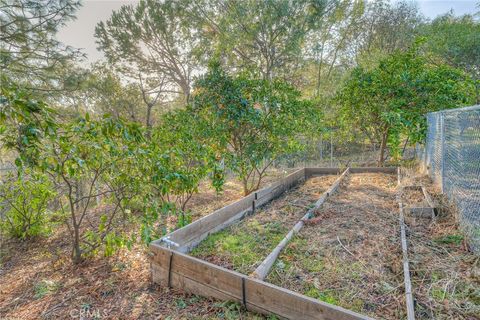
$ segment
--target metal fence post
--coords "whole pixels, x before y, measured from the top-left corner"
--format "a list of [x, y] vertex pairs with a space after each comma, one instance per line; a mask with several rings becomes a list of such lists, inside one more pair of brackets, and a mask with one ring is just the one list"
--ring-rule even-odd
[[333, 135], [331, 135], [330, 138], [331, 147], [330, 150], [330, 167], [333, 167]]
[[323, 137], [324, 136], [320, 135], [320, 160], [323, 161]]

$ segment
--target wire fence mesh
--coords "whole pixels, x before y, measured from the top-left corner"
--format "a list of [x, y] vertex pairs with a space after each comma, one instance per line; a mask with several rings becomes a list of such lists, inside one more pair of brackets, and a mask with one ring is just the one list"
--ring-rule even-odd
[[428, 129], [424, 153], [420, 152], [426, 169], [434, 182], [438, 184], [447, 197], [454, 202], [459, 212], [459, 220], [469, 240], [471, 248], [480, 253], [480, 105], [471, 107], [441, 111], [427, 114]]

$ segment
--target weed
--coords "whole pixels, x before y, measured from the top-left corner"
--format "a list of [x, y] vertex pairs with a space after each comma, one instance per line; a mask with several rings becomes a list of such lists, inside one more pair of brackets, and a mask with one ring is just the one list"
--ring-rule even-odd
[[460, 245], [464, 239], [463, 235], [458, 234], [454, 234], [452, 235], [448, 235], [444, 236], [434, 239], [435, 242], [441, 244], [451, 244]]
[[214, 255], [217, 258], [225, 262], [235, 270], [244, 273], [248, 273], [253, 271], [255, 266], [263, 260], [268, 254], [282, 239], [288, 231], [286, 227], [277, 222], [268, 222], [261, 225], [257, 219], [253, 218], [209, 236], [196, 248], [192, 251], [192, 255], [200, 257], [207, 258]]
[[179, 309], [183, 309], [187, 307], [187, 303], [182, 299], [176, 299], [176, 305]]
[[34, 296], [36, 299], [40, 299], [49, 294], [54, 292], [58, 289], [59, 285], [55, 282], [50, 280], [43, 280], [34, 285]]
[[334, 296], [330, 294], [319, 290], [313, 286], [311, 286], [305, 293], [305, 295], [334, 305], [338, 305], [339, 303], [338, 299]]

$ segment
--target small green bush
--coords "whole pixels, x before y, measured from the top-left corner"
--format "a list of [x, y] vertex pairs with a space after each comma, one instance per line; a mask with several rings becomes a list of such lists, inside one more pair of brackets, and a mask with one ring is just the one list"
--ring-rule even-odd
[[51, 184], [45, 176], [37, 174], [29, 174], [16, 177], [11, 177], [5, 181], [0, 186], [0, 229], [15, 238], [24, 239], [48, 234], [50, 230], [49, 219], [49, 214], [47, 209], [47, 205], [54, 195]]

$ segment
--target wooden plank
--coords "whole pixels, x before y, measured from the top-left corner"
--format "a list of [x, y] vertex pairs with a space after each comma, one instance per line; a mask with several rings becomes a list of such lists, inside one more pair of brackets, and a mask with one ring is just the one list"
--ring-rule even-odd
[[190, 224], [171, 233], [164, 237], [164, 238], [176, 243], [181, 247], [195, 240], [204, 237], [217, 227], [223, 224], [225, 226], [227, 222], [234, 222], [232, 219], [241, 217], [240, 213], [246, 210], [252, 209], [255, 194], [250, 195], [245, 197], [202, 218], [197, 220]]
[[[273, 285], [212, 264], [190, 256], [154, 244], [149, 247], [153, 253], [151, 260], [152, 268], [152, 278], [156, 283], [167, 284], [170, 277], [170, 285], [175, 288], [180, 288], [195, 294], [226, 300], [231, 300], [239, 302], [245, 301], [247, 309], [257, 311], [266, 314], [276, 314], [281, 317], [292, 319], [322, 319], [329, 320], [338, 319], [342, 320], [359, 319], [371, 319], [367, 317], [336, 306], [331, 305]], [[242, 281], [245, 286], [245, 291], [242, 290]], [[169, 265], [171, 267], [169, 276]]]
[[211, 234], [220, 231], [237, 222], [243, 219], [247, 215], [253, 212], [252, 208], [248, 209], [240, 212], [226, 221], [214, 227], [207, 232], [206, 232], [184, 244], [175, 249], [175, 250], [185, 253], [189, 252], [194, 248], [201, 242]]
[[[255, 193], [253, 193], [206, 216], [196, 221], [167, 235], [154, 243], [163, 243], [168, 246], [184, 253], [188, 252], [209, 235], [213, 233], [221, 230], [241, 219], [253, 209], [253, 206], [258, 207], [263, 205], [272, 199], [279, 196], [287, 189], [304, 179], [305, 174], [305, 170], [302, 168], [290, 174], [278, 182]], [[255, 198], [260, 194], [267, 192], [262, 199], [262, 200], [254, 204]]]
[[404, 281], [406, 301], [407, 311], [407, 320], [415, 320], [414, 302], [411, 283], [409, 267], [408, 253], [408, 249], [406, 237], [406, 231], [404, 219], [404, 210], [403, 205], [401, 202], [399, 204], [400, 216], [401, 241], [403, 258]]
[[368, 317], [343, 308], [326, 303], [316, 299], [305, 296], [300, 294], [256, 279], [248, 278], [246, 282], [247, 309], [251, 306], [258, 307], [265, 309], [271, 314], [272, 313], [288, 319], [323, 320], [334, 320], [372, 319]]
[[413, 216], [416, 216], [433, 218], [435, 214], [434, 213], [434, 209], [430, 207], [405, 207], [404, 210], [404, 212]]
[[397, 174], [397, 167], [359, 167], [355, 168], [350, 168], [350, 173], [384, 173]]
[[339, 168], [305, 168], [305, 177], [308, 178], [309, 178], [316, 175], [326, 175], [339, 174], [343, 171]]
[[255, 192], [257, 199], [263, 198], [264, 197], [275, 189], [280, 187], [281, 181], [277, 181], [277, 182], [270, 185]]
[[350, 168], [347, 168], [342, 174], [332, 185], [327, 191], [327, 195], [329, 196], [335, 192], [338, 188], [341, 182], [345, 177], [346, 176], [350, 173]]
[[314, 213], [326, 200], [328, 196], [334, 192], [338, 187], [340, 183], [345, 177], [349, 171], [348, 167], [342, 174], [332, 185], [327, 191], [323, 193], [321, 197], [315, 202], [314, 207], [307, 211], [307, 213], [303, 216], [301, 220], [297, 222], [291, 230], [262, 262], [255, 270], [252, 275], [256, 278], [262, 280], [266, 278], [272, 268], [274, 263], [283, 249], [284, 249], [293, 236], [295, 234], [299, 232], [304, 225], [304, 221], [309, 219]]
[[431, 208], [435, 208], [435, 205], [430, 195], [424, 186], [421, 186], [422, 191], [426, 200], [428, 204]]
[[262, 206], [281, 195], [286, 191], [299, 183], [305, 179], [305, 169], [299, 169], [286, 177], [280, 181], [270, 186], [260, 190], [256, 192], [255, 202], [254, 207], [258, 208]]

